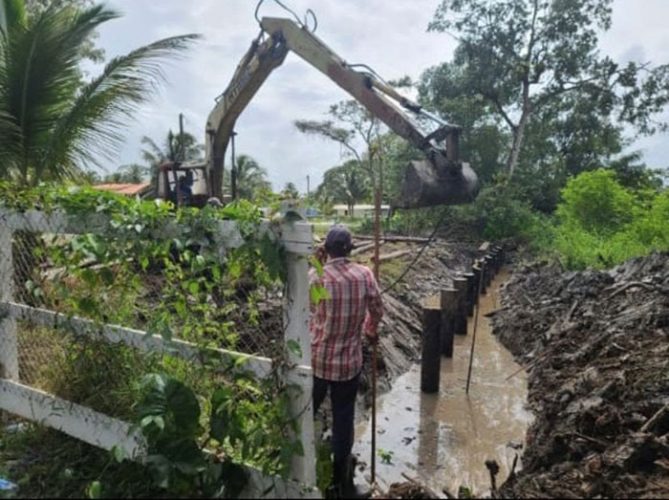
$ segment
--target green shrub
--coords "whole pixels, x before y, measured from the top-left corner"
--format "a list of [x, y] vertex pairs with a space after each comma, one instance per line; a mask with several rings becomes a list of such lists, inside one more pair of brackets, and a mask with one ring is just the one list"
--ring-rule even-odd
[[590, 172], [585, 172], [570, 180], [561, 193], [562, 200], [557, 209], [557, 214], [561, 223], [570, 226], [577, 226], [590, 233], [602, 235], [610, 235], [621, 229], [624, 225], [632, 221], [636, 209], [634, 196], [617, 182], [614, 172], [601, 169]]
[[598, 170], [581, 174], [570, 181], [562, 192], [562, 200], [557, 209], [559, 223], [555, 229], [555, 249], [567, 267], [572, 269], [597, 268], [607, 268], [637, 256], [647, 255], [653, 251], [669, 249], [669, 191], [652, 193], [647, 190], [632, 192], [620, 185], [611, 171]]

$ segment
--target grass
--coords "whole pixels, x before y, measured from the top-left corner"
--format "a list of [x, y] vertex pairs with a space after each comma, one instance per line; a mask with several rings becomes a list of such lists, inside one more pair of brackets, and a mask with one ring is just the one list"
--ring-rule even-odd
[[94, 481], [99, 481], [102, 486], [102, 496], [110, 498], [152, 498], [165, 495], [161, 491], [151, 488], [152, 483], [147, 470], [139, 464], [127, 462], [117, 463], [108, 452], [96, 448], [56, 431], [27, 423], [27, 427], [22, 432], [8, 433], [5, 427], [0, 428], [0, 476], [4, 477], [18, 485], [17, 497], [42, 498], [78, 498], [87, 497], [90, 484]]

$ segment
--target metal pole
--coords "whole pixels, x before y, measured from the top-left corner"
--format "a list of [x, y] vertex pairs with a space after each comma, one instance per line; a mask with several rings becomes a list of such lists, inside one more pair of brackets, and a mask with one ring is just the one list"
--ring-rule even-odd
[[179, 115], [179, 143], [180, 141], [179, 148], [180, 148], [179, 155], [179, 161], [184, 163], [185, 159], [185, 155], [184, 134], [184, 123], [183, 125], [184, 117], [182, 112]]
[[[470, 355], [466, 387], [466, 393], [468, 396], [470, 384], [471, 378], [475, 344], [476, 340], [476, 336], [480, 306], [480, 298], [481, 297], [477, 297], [476, 311], [474, 316], [473, 333]], [[481, 263], [481, 276], [483, 276], [485, 272], [486, 262], [484, 259]], [[479, 282], [478, 292], [479, 296], [481, 295], [483, 279], [480, 279]]]
[[[372, 346], [372, 426], [371, 449], [371, 481], [374, 485], [376, 481], [375, 471], [376, 473], [376, 406], [377, 372], [378, 337]], [[378, 283], [380, 273], [380, 223], [381, 201], [381, 187], [377, 184], [375, 187], [375, 202], [374, 225], [374, 275]]]

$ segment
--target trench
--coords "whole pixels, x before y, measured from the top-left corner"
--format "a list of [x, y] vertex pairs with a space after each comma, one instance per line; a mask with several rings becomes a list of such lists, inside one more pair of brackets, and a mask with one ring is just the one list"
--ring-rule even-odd
[[[491, 483], [485, 461], [495, 459], [501, 469], [497, 478], [497, 486], [508, 477], [519, 446], [523, 444], [532, 416], [527, 407], [527, 376], [523, 370], [507, 381], [507, 377], [520, 368], [510, 353], [492, 334], [490, 320], [485, 316], [499, 307], [500, 287], [509, 277], [508, 271], [502, 270], [491, 284], [486, 295], [481, 296], [471, 385], [468, 396], [465, 389], [474, 322], [472, 318], [468, 321], [468, 335], [455, 337], [453, 359], [441, 358], [440, 390], [438, 394], [423, 394], [420, 390], [420, 366], [416, 365], [396, 380], [391, 389], [377, 400], [377, 484], [385, 491], [394, 483], [407, 481], [402, 472], [440, 494], [443, 488], [456, 495], [460, 486], [467, 487], [476, 497], [489, 494]], [[371, 419], [365, 419], [357, 426], [354, 450], [361, 462], [369, 464], [371, 445]], [[369, 467], [363, 472], [369, 481]], [[520, 460], [515, 470], [521, 469]]]

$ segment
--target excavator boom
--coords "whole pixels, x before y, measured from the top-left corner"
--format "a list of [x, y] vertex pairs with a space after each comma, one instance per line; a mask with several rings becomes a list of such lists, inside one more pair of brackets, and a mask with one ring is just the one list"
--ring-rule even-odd
[[262, 31], [238, 66], [228, 87], [218, 100], [207, 121], [206, 140], [207, 165], [211, 195], [222, 199], [224, 158], [237, 119], [272, 71], [282, 64], [289, 50], [293, 52], [327, 76], [397, 134], [425, 153], [426, 160], [411, 163], [407, 169], [400, 199], [393, 204], [398, 207], [412, 208], [442, 204], [457, 204], [472, 201], [478, 192], [477, 177], [468, 164], [458, 161], [458, 142], [460, 128], [443, 123], [440, 128], [427, 136], [415, 125], [410, 114], [423, 114], [435, 119], [418, 105], [401, 96], [397, 91], [369, 73], [355, 70], [312, 33], [291, 20], [282, 18], [262, 18], [261, 23]]

